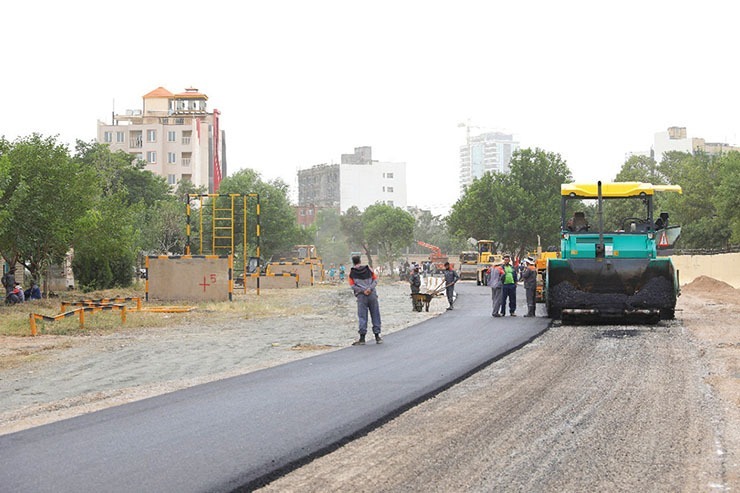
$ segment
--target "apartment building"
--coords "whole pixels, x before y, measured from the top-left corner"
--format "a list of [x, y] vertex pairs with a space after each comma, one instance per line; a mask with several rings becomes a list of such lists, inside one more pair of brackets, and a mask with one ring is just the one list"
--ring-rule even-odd
[[219, 128], [219, 111], [214, 109], [211, 113], [207, 109], [208, 96], [193, 88], [188, 88], [184, 92], [175, 94], [161, 86], [143, 96], [141, 109], [128, 109], [122, 114], [113, 114], [111, 124], [98, 121], [97, 142], [109, 144], [111, 151], [123, 150], [146, 162], [146, 169], [167, 179], [168, 183], [173, 186], [182, 180], [188, 180], [196, 186], [203, 186], [211, 193], [217, 192], [221, 177], [226, 176], [225, 132]]
[[372, 148], [368, 146], [355, 148], [354, 154], [342, 154], [340, 164], [320, 164], [307, 169], [298, 171], [298, 208], [313, 206], [320, 208], [333, 207], [343, 213], [352, 206], [357, 206], [361, 211], [377, 202], [405, 209], [407, 205], [406, 170], [406, 162], [386, 162], [372, 159]]

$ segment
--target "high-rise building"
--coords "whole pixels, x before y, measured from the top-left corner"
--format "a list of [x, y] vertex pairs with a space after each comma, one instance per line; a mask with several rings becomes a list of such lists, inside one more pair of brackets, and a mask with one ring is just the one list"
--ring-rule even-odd
[[519, 143], [513, 140], [513, 135], [496, 132], [488, 132], [472, 136], [468, 134], [466, 144], [460, 147], [460, 186], [461, 190], [472, 184], [473, 180], [482, 177], [485, 172], [496, 172], [505, 173], [509, 171], [509, 166], [513, 152], [519, 148]]
[[307, 169], [298, 171], [298, 207], [316, 206], [320, 208], [327, 207], [337, 208], [341, 213], [353, 206], [357, 206], [361, 211], [377, 202], [406, 209], [406, 162], [385, 162], [372, 159], [372, 149], [368, 146], [355, 148], [354, 154], [341, 154], [341, 164], [320, 164]]
[[191, 87], [182, 93], [174, 94], [162, 86], [143, 96], [143, 109], [129, 109], [123, 114], [113, 114], [112, 124], [98, 121], [97, 136], [98, 142], [109, 144], [111, 151], [123, 150], [146, 162], [146, 169], [166, 178], [169, 185], [175, 185], [182, 180], [188, 180], [196, 186], [205, 186], [210, 193], [217, 191], [222, 176], [226, 176], [225, 132], [219, 128], [219, 110], [207, 111], [208, 96]]

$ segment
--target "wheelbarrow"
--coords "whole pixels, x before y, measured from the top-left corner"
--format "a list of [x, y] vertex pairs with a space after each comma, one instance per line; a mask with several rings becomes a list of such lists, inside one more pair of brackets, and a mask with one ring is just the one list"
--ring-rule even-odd
[[424, 307], [428, 313], [429, 309], [429, 305], [432, 299], [435, 295], [431, 293], [411, 293], [413, 310], [417, 312], [422, 312]]
[[442, 287], [434, 291], [429, 293], [411, 293], [413, 310], [417, 312], [421, 312], [424, 307], [427, 312], [429, 311], [429, 305], [432, 299], [440, 294], [444, 289], [444, 285], [440, 286]]

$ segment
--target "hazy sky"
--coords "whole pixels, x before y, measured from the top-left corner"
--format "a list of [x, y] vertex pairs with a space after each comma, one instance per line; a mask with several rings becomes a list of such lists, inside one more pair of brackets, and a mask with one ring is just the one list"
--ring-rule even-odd
[[161, 85], [175, 93], [194, 86], [209, 96], [209, 110], [222, 110], [222, 127], [227, 133], [229, 174], [240, 168], [254, 168], [266, 179], [281, 178], [295, 188], [297, 170], [335, 161], [358, 146], [372, 146], [374, 159], [407, 162], [408, 203], [442, 212], [458, 198], [459, 146], [465, 142], [465, 131], [457, 125], [464, 120], [488, 130], [511, 132], [523, 147], [537, 147], [562, 155], [578, 181], [614, 179], [628, 151], [649, 150], [654, 134], [674, 125], [687, 127], [688, 135], [738, 145], [740, 105], [738, 70], [740, 1], [621, 1], [617, 2], [497, 1], [332, 1], [214, 2], [130, 0], [111, 4], [77, 0], [40, 2], [4, 2], [0, 9], [3, 62], [0, 134], [11, 140], [34, 132], [59, 136], [64, 143], [96, 138], [96, 120], [110, 121], [114, 103], [117, 112], [142, 108], [141, 96]]

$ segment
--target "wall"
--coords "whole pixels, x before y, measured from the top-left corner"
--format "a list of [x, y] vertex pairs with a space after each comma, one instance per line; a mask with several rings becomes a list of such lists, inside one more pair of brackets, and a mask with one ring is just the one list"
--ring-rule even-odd
[[736, 289], [740, 289], [740, 253], [726, 253], [728, 254], [704, 255], [691, 255], [673, 256], [671, 257], [675, 267], [679, 270], [679, 277], [681, 285], [687, 284], [696, 278], [703, 275], [725, 282], [731, 285]]

